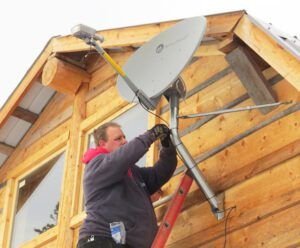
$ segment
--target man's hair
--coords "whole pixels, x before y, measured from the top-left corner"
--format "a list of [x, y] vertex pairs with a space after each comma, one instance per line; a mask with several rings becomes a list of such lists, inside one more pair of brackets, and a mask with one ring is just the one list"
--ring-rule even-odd
[[106, 131], [108, 127], [121, 127], [120, 125], [114, 122], [108, 122], [100, 126], [93, 131], [94, 140], [97, 146], [99, 145], [99, 141], [102, 140], [107, 141], [107, 133]]

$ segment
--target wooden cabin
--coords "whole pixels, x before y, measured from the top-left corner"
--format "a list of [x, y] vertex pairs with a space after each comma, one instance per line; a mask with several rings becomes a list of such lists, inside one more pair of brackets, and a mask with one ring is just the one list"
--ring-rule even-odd
[[[199, 166], [208, 183], [217, 194], [224, 194], [226, 218], [218, 221], [212, 213], [209, 204], [197, 186], [193, 184], [168, 241], [167, 247], [222, 247], [226, 241], [226, 247], [300, 247], [300, 105], [299, 101], [300, 81], [300, 47], [297, 38], [283, 36], [274, 27], [257, 20], [244, 11], [207, 15], [207, 28], [205, 36], [192, 61], [181, 74], [187, 90], [186, 99], [180, 102], [180, 115], [209, 112], [217, 110], [278, 102], [290, 102], [276, 107], [180, 120], [180, 134], [184, 143]], [[103, 123], [112, 120], [120, 123], [129, 139], [159, 123], [160, 119], [145, 111], [138, 105], [128, 102], [121, 98], [116, 88], [116, 73], [97, 53], [80, 40], [70, 35], [51, 39], [0, 111], [0, 247], [76, 247], [80, 225], [85, 217], [82, 188], [83, 165], [81, 159], [88, 147], [93, 146], [92, 130]], [[102, 46], [121, 67], [136, 50], [154, 36], [175, 24], [175, 21], [98, 31], [106, 38]], [[142, 166], [151, 166], [157, 158], [159, 143], [153, 145], [141, 162]], [[180, 172], [162, 188], [163, 197], [173, 194], [181, 178]], [[163, 98], [154, 113], [169, 121], [169, 109], [167, 101]], [[167, 208], [168, 202], [155, 208], [159, 222]], [[178, 168], [182, 167], [183, 163], [179, 159]]]

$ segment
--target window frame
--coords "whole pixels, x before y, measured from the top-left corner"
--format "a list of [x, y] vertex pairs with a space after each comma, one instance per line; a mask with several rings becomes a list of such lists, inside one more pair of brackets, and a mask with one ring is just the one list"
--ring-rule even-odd
[[[12, 194], [12, 209], [10, 215], [10, 222], [9, 226], [8, 235], [7, 246], [10, 247], [12, 243], [13, 235], [13, 230], [15, 222], [16, 208], [17, 208], [19, 193], [19, 183], [27, 177], [34, 173], [37, 170], [44, 166], [46, 163], [65, 152], [65, 158], [63, 166], [63, 175], [60, 188], [62, 193], [63, 183], [64, 185], [64, 179], [65, 169], [67, 161], [67, 151], [68, 146], [63, 146], [62, 148], [58, 149], [49, 156], [44, 156], [41, 160], [32, 162], [32, 166], [27, 170], [16, 177], [12, 179], [12, 185], [10, 190]], [[56, 238], [58, 233], [58, 224], [54, 227], [49, 229], [41, 234], [37, 234], [34, 238], [23, 243], [20, 247], [26, 246], [30, 243], [34, 243], [36, 245], [42, 242], [48, 242]], [[59, 208], [58, 215], [58, 220], [61, 213]], [[18, 165], [22, 165], [22, 163]]]

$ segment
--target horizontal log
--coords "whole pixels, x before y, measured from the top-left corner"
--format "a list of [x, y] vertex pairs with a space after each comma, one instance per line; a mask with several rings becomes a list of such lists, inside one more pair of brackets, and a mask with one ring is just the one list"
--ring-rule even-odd
[[[232, 211], [230, 218], [228, 229], [229, 234], [240, 230], [247, 230], [264, 219], [283, 213], [288, 208], [292, 208], [296, 204], [300, 207], [300, 180], [299, 173], [300, 167], [296, 165], [300, 162], [300, 157], [298, 156], [277, 166], [270, 170], [258, 175], [250, 180], [248, 180], [229, 189], [225, 193], [225, 208], [236, 206], [236, 209]], [[224, 221], [217, 221], [212, 214], [208, 202], [201, 204], [197, 204], [188, 210], [181, 213], [177, 221], [169, 241], [169, 247], [193, 247], [208, 244], [215, 244], [214, 240], [224, 241]], [[268, 234], [265, 229], [264, 235]], [[287, 222], [294, 221], [286, 219]]]
[[[275, 114], [286, 108], [291, 107], [288, 105], [282, 105], [275, 110], [264, 117], [256, 110], [232, 113], [227, 115], [223, 114], [208, 123], [192, 133], [182, 138], [183, 142], [189, 149], [190, 153], [194, 156], [201, 154], [219, 145], [224, 143], [234, 136], [244, 132], [249, 128], [254, 126], [264, 120], [266, 120]], [[298, 97], [298, 93], [293, 87], [289, 88], [289, 84], [285, 81], [282, 81], [282, 83], [279, 83], [274, 86], [274, 91], [278, 94], [278, 98], [283, 101], [291, 99], [296, 101]], [[239, 107], [244, 107], [250, 105], [254, 105], [250, 99], [236, 106]], [[283, 88], [286, 92], [281, 92]]]
[[26, 146], [29, 146], [40, 139], [42, 137], [53, 130], [57, 127], [71, 118], [73, 111], [73, 106], [70, 106], [61, 113], [58, 114], [55, 118], [51, 120], [47, 123], [38, 129], [32, 134], [30, 139], [26, 144]]
[[198, 49], [196, 51], [193, 56], [197, 58], [198, 57], [211, 56], [215, 56], [226, 55], [221, 51], [219, 49], [220, 41], [211, 41], [205, 42], [206, 41], [202, 42]]
[[112, 113], [118, 106], [126, 106], [124, 105], [129, 103], [121, 97], [118, 92], [118, 91], [114, 84], [113, 86], [108, 89], [104, 92], [91, 100], [91, 101], [87, 102], [86, 113], [87, 117], [88, 117], [97, 112], [100, 115], [108, 115], [108, 113]]
[[[267, 247], [291, 247], [295, 248], [300, 246], [299, 235], [299, 230], [300, 220], [299, 215], [300, 207], [299, 202], [297, 205], [288, 208], [280, 212], [263, 219], [250, 226], [248, 226], [242, 229], [229, 234], [226, 239], [228, 247], [236, 247], [240, 246], [245, 247], [256, 247], [260, 246]], [[202, 245], [201, 247], [221, 247], [224, 243], [224, 237], [220, 237], [220, 238], [207, 244]]]
[[24, 148], [28, 146], [28, 144], [34, 143], [31, 140], [34, 135], [50, 123], [57, 119], [61, 119], [61, 116], [68, 111], [73, 104], [73, 98], [74, 97], [59, 93], [56, 93], [44, 109], [39, 118], [31, 128], [24, 138], [19, 146], [23, 147]]
[[102, 82], [98, 84], [89, 90], [89, 92], [87, 93], [85, 101], [88, 102], [92, 100], [94, 98], [110, 88], [112, 86], [116, 84], [116, 76], [113, 76], [104, 81], [100, 81]]
[[27, 171], [33, 168], [32, 167], [36, 166], [43, 160], [51, 156], [55, 152], [65, 147], [69, 138], [69, 132], [65, 133], [60, 134], [60, 136], [56, 139], [51, 141], [47, 141], [45, 145], [41, 147], [40, 147], [39, 151], [29, 156], [20, 164], [14, 169], [8, 172], [7, 178], [15, 178], [19, 176], [26, 171]]
[[[114, 70], [110, 64], [104, 63], [100, 68], [93, 72], [93, 73], [91, 76], [91, 78], [89, 86], [89, 90], [91, 90], [101, 84], [105, 81], [112, 77], [116, 75], [116, 71]], [[110, 55], [112, 58], [118, 65], [123, 66], [128, 59], [133, 53], [134, 52], [124, 52], [122, 53], [111, 53]]]
[[203, 82], [228, 67], [228, 64], [225, 59], [224, 56], [215, 56], [213, 57], [204, 57], [199, 59], [184, 69], [181, 75], [186, 87], [186, 90], [189, 91], [197, 86], [202, 82]]
[[[224, 56], [212, 56], [210, 57], [202, 57], [193, 63], [186, 67], [180, 75], [186, 87], [187, 97], [191, 96], [193, 93], [193, 91], [198, 91], [208, 86], [217, 80], [224, 76], [228, 74], [230, 70]], [[161, 113], [163, 113], [169, 108], [167, 100], [163, 97], [161, 105], [162, 106]]]

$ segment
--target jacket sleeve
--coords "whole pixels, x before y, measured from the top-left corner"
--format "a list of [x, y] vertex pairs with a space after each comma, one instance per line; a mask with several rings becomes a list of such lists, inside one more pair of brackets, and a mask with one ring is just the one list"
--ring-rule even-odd
[[163, 185], [170, 179], [174, 172], [176, 168], [177, 162], [176, 152], [175, 148], [172, 146], [168, 148], [164, 148], [160, 151], [159, 160], [155, 163], [156, 164], [152, 167], [139, 168], [139, 171], [143, 179], [147, 186], [149, 193], [152, 194], [156, 192]]
[[135, 138], [126, 144], [114, 151], [108, 154], [100, 155], [95, 158], [86, 166], [85, 175], [85, 183], [97, 184], [97, 188], [98, 187], [104, 188], [117, 182], [123, 179], [124, 176], [127, 172], [130, 166], [134, 165], [148, 150], [150, 146], [154, 141], [154, 139], [149, 131]]

